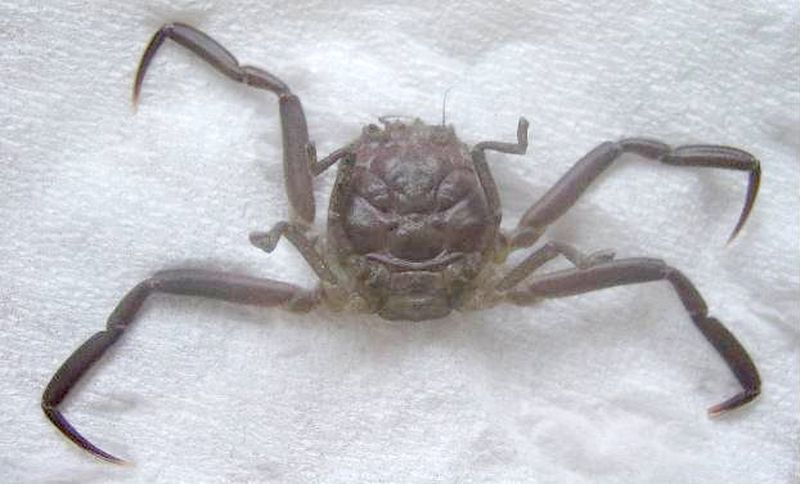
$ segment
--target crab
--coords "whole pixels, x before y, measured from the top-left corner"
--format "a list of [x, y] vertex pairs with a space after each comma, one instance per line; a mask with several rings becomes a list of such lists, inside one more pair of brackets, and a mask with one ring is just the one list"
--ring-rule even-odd
[[[268, 231], [251, 233], [251, 244], [270, 253], [282, 237], [294, 245], [321, 281], [310, 290], [282, 281], [214, 271], [189, 269], [160, 271], [135, 286], [122, 298], [108, 318], [106, 328], [90, 337], [59, 367], [43, 393], [41, 405], [46, 416], [68, 439], [98, 458], [119, 464], [124, 461], [92, 444], [67, 421], [59, 407], [72, 388], [123, 334], [151, 295], [161, 293], [209, 298], [229, 302], [306, 312], [323, 305], [338, 311], [370, 312], [388, 320], [420, 321], [445, 317], [453, 311], [477, 310], [505, 302], [526, 306], [546, 298], [559, 298], [617, 286], [656, 281], [669, 282], [697, 329], [724, 360], [742, 388], [738, 393], [707, 410], [712, 417], [733, 410], [753, 400], [760, 392], [760, 376], [747, 351], [720, 321], [709, 315], [703, 297], [686, 275], [657, 258], [616, 258], [610, 250], [586, 254], [568, 244], [552, 241], [537, 245], [547, 227], [565, 213], [606, 169], [625, 153], [674, 166], [720, 168], [748, 172], [749, 180], [744, 207], [729, 240], [739, 233], [753, 208], [760, 181], [760, 161], [741, 149], [712, 145], [669, 146], [653, 139], [629, 138], [600, 144], [581, 159], [522, 216], [514, 230], [501, 230], [501, 200], [487, 162], [487, 151], [523, 155], [527, 149], [528, 121], [520, 117], [514, 142], [484, 141], [469, 147], [457, 137], [452, 126], [427, 124], [421, 120], [386, 116], [365, 127], [358, 138], [320, 160], [311, 142], [301, 101], [282, 80], [262, 69], [242, 64], [218, 42], [190, 25], [170, 22], [156, 32], [145, 49], [133, 84], [133, 102], [136, 106], [147, 69], [160, 46], [169, 39], [185, 47], [231, 80], [271, 92], [278, 97], [282, 134], [284, 178], [291, 216]], [[326, 237], [316, 235], [313, 179], [337, 163], [338, 169], [329, 207]], [[536, 274], [543, 265], [559, 256], [565, 258], [573, 268]], [[535, 247], [513, 267], [506, 267], [509, 253]]]

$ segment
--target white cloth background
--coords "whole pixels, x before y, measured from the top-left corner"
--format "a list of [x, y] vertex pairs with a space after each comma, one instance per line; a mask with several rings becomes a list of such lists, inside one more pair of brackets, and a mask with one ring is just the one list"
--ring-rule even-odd
[[[604, 482], [797, 482], [800, 386], [800, 257], [798, 219], [800, 120], [797, 2], [694, 0], [571, 2], [362, 2], [241, 2], [167, 0], [154, 2], [5, 2], [1, 3], [0, 196], [0, 482]], [[727, 368], [694, 328], [667, 284], [655, 283], [546, 302], [531, 308], [505, 306], [431, 322], [387, 324], [375, 317], [317, 312], [303, 316], [176, 297], [155, 297], [134, 328], [65, 406], [70, 420], [98, 445], [136, 463], [124, 468], [96, 461], [59, 436], [39, 410], [40, 393], [60, 362], [103, 323], [123, 292], [158, 269], [180, 267], [218, 268], [313, 285], [314, 275], [286, 241], [270, 256], [248, 245], [247, 232], [266, 229], [287, 215], [282, 179], [279, 124], [275, 97], [229, 82], [175, 44], [166, 44], [151, 67], [137, 115], [130, 108], [130, 89], [139, 56], [154, 30], [172, 19], [192, 23], [219, 40], [244, 62], [270, 69], [301, 95], [321, 155], [341, 146], [381, 114], [415, 115], [436, 123], [448, 87], [447, 119], [468, 144], [488, 139], [513, 140], [518, 116], [530, 119], [531, 145], [526, 156], [488, 155], [503, 196], [507, 227], [575, 161], [602, 140], [634, 135], [656, 137], [671, 143], [721, 143], [748, 149], [763, 161], [764, 183], [752, 217], [737, 242], [724, 246], [745, 198], [746, 174], [661, 166], [632, 158], [621, 161], [547, 235], [590, 251], [613, 247], [619, 256], [658, 256], [686, 272], [708, 300], [711, 310], [743, 341], [761, 370], [765, 393], [754, 405], [718, 420], [707, 419], [704, 409], [739, 390]], [[323, 228], [332, 170], [317, 184], [318, 225]]]

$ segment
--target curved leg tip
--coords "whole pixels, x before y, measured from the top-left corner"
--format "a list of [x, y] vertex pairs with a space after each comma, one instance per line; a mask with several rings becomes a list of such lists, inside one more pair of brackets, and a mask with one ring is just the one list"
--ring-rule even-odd
[[729, 244], [736, 238], [748, 219], [754, 205], [759, 190], [761, 177], [761, 170], [759, 161], [754, 159], [750, 173], [745, 203], [745, 204], [736, 225], [728, 239], [727, 244]]
[[60, 411], [52, 406], [42, 402], [42, 409], [47, 417], [60, 432], [74, 443], [97, 458], [107, 462], [119, 465], [130, 465], [130, 463], [103, 450], [93, 444], [79, 433], [66, 419]]
[[718, 417], [731, 411], [741, 407], [751, 402], [760, 394], [760, 390], [746, 390], [739, 393], [727, 400], [719, 404], [713, 406], [708, 409], [708, 413], [709, 417]]
[[126, 466], [133, 466], [132, 462], [124, 460], [104, 451], [97, 449], [100, 453], [96, 453], [92, 451], [89, 451], [93, 456], [101, 460], [115, 465]]

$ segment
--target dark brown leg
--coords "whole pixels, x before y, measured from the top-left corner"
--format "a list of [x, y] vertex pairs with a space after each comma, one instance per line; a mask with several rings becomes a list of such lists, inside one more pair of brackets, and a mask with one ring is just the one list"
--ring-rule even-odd
[[708, 167], [745, 171], [749, 173], [749, 181], [744, 208], [730, 237], [729, 242], [737, 235], [746, 221], [755, 201], [760, 182], [760, 162], [747, 152], [735, 148], [709, 145], [690, 145], [673, 148], [661, 142], [645, 139], [631, 138], [615, 142], [607, 142], [598, 146], [579, 161], [538, 201], [523, 215], [512, 238], [512, 246], [519, 248], [531, 245], [540, 237], [546, 228], [568, 210], [599, 175], [624, 153], [634, 153], [640, 156], [670, 165]]
[[292, 220], [309, 225], [313, 224], [315, 213], [315, 206], [313, 194], [311, 163], [308, 152], [309, 138], [306, 120], [300, 100], [296, 95], [292, 94], [288, 86], [272, 74], [260, 68], [239, 64], [236, 58], [220, 44], [204, 33], [188, 25], [177, 23], [171, 23], [163, 26], [154, 34], [143, 55], [137, 72], [133, 90], [133, 103], [137, 104], [144, 77], [150, 63], [158, 49], [166, 39], [171, 39], [191, 51], [227, 77], [235, 81], [272, 92], [279, 97], [280, 114], [282, 127], [285, 181], [288, 199], [290, 203]]
[[586, 269], [566, 270], [534, 277], [525, 288], [509, 290], [506, 295], [511, 302], [522, 305], [531, 304], [542, 298], [556, 298], [594, 291], [610, 287], [654, 281], [665, 280], [671, 284], [693, 321], [695, 325], [721, 356], [744, 390], [723, 402], [709, 408], [709, 415], [715, 416], [734, 409], [749, 402], [760, 394], [760, 379], [757, 369], [747, 352], [730, 331], [717, 319], [709, 316], [705, 301], [691, 282], [679, 271], [667, 265], [662, 260], [645, 258], [632, 258], [596, 264]]
[[280, 306], [299, 311], [308, 311], [318, 303], [318, 294], [314, 291], [308, 291], [289, 284], [277, 281], [209, 271], [189, 270], [173, 270], [158, 273], [137, 285], [125, 295], [108, 318], [106, 329], [95, 334], [70, 355], [53, 376], [42, 396], [42, 407], [47, 417], [62, 433], [79, 446], [99, 458], [116, 463], [123, 461], [97, 447], [80, 434], [66, 419], [58, 408], [73, 387], [90, 368], [123, 334], [149, 296], [155, 293], [162, 293], [204, 297], [237, 303], [264, 306]]
[[614, 252], [606, 250], [589, 254], [585, 254], [568, 244], [557, 242], [549, 242], [534, 251], [504, 276], [502, 280], [497, 284], [496, 290], [505, 291], [513, 287], [547, 263], [560, 255], [564, 257], [579, 269], [585, 269], [597, 264], [608, 261], [614, 258]]

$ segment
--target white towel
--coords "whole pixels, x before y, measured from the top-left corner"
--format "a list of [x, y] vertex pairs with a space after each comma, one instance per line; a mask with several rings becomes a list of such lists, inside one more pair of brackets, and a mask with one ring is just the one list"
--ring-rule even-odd
[[[590, 6], [582, 2], [355, 2], [234, 5], [223, 1], [158, 1], [147, 7], [118, 0], [79, 6], [26, 3], [1, 6], [0, 165], [3, 187], [0, 205], [0, 383], [0, 482], [464, 482], [618, 483], [639, 482], [789, 483], [798, 476], [800, 265], [798, 198], [800, 136], [797, 2], [617, 1]], [[137, 62], [152, 33], [167, 21], [186, 21], [211, 34], [242, 61], [274, 72], [302, 98], [320, 155], [346, 144], [379, 115], [400, 113], [439, 123], [443, 93], [450, 88], [445, 116], [466, 143], [514, 139], [518, 116], [530, 119], [531, 144], [526, 156], [488, 154], [504, 202], [506, 228], [583, 154], [602, 141], [627, 136], [651, 136], [672, 144], [720, 143], [754, 152], [763, 162], [763, 186], [751, 219], [735, 243], [724, 245], [745, 199], [745, 173], [675, 168], [628, 156], [612, 169], [546, 235], [588, 251], [615, 249], [618, 257], [659, 256], [694, 280], [712, 310], [748, 348], [764, 379], [764, 395], [752, 405], [718, 420], [707, 419], [705, 409], [739, 391], [733, 376], [692, 324], [667, 283], [654, 283], [550, 301], [528, 308], [505, 306], [429, 322], [388, 324], [372, 316], [319, 312], [297, 315], [177, 297], [156, 296], [124, 339], [63, 407], [70, 421], [97, 445], [136, 464], [122, 468], [94, 460], [59, 435], [39, 410], [40, 393], [60, 363], [103, 323], [125, 291], [160, 268], [201, 267], [276, 278], [312, 287], [316, 278], [286, 240], [270, 256], [248, 245], [248, 232], [266, 229], [286, 217], [278, 111], [274, 96], [231, 83], [178, 45], [167, 41], [150, 68], [136, 116], [130, 107], [130, 91]], [[333, 169], [317, 183], [318, 225], [323, 230]]]

